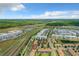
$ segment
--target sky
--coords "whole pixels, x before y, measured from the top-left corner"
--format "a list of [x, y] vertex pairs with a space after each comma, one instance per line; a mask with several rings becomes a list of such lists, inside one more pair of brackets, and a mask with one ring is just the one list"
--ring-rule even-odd
[[0, 3], [0, 19], [79, 19], [79, 3]]

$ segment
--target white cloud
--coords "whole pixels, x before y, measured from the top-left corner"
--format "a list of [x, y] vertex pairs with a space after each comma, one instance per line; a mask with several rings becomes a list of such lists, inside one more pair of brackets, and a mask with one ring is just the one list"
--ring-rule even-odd
[[26, 8], [25, 7], [23, 4], [17, 3], [0, 3], [0, 11], [4, 11], [3, 12], [7, 10], [14, 11], [22, 10]]
[[[17, 18], [26, 18], [39, 19], [60, 19], [58, 18], [65, 19], [79, 19], [79, 10], [70, 10], [68, 11], [47, 11], [41, 14], [37, 15], [31, 15], [27, 17], [28, 16], [23, 16], [23, 15], [19, 17], [17, 14]], [[0, 3], [0, 13], [2, 15], [1, 13], [4, 12], [4, 14], [6, 10], [15, 11], [20, 11], [26, 9], [26, 8], [23, 4], [19, 3]], [[34, 10], [34, 12], [35, 12], [35, 11]], [[39, 12], [39, 11], [38, 10], [38, 12]]]
[[44, 13], [39, 15], [32, 15], [31, 18], [36, 19], [60, 19], [58, 18], [63, 19], [79, 19], [79, 11], [48, 11]]
[[16, 5], [12, 7], [11, 8], [12, 11], [16, 11], [25, 9], [25, 6], [21, 4], [17, 4], [19, 5]]
[[51, 11], [49, 12], [45, 12], [44, 15], [47, 16], [57, 16], [62, 15], [67, 13], [68, 12], [60, 11]]

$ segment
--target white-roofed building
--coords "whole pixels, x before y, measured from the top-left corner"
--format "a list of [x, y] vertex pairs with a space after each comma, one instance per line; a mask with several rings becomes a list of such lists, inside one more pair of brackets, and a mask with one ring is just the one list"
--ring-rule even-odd
[[43, 39], [47, 39], [47, 37], [49, 30], [48, 29], [44, 29], [38, 33], [36, 33], [38, 34], [34, 37], [39, 40]]
[[59, 39], [78, 39], [79, 30], [78, 32], [78, 30], [74, 30], [62, 29], [54, 29], [53, 31], [52, 38]]
[[22, 30], [18, 30], [14, 31], [10, 31], [6, 33], [1, 33], [0, 35], [0, 39], [1, 41], [9, 39], [15, 38], [21, 34], [22, 32]]

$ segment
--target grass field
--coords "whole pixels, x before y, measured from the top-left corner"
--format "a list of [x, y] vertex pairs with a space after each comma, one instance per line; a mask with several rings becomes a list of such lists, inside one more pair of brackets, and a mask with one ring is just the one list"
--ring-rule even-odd
[[[36, 33], [38, 31], [43, 28], [43, 26], [39, 26], [35, 28], [30, 31], [25, 32], [21, 35], [23, 36], [18, 37], [18, 38], [5, 41], [1, 42], [0, 43], [0, 54], [3, 54], [4, 55], [5, 54], [7, 50], [9, 50], [9, 48], [12, 49], [10, 47], [14, 48], [15, 46], [15, 48], [19, 46], [24, 40], [26, 42], [22, 44], [24, 44], [24, 47], [26, 43], [27, 44], [30, 37]], [[26, 29], [28, 29], [27, 27]], [[5, 52], [5, 53], [4, 53], [4, 52]]]

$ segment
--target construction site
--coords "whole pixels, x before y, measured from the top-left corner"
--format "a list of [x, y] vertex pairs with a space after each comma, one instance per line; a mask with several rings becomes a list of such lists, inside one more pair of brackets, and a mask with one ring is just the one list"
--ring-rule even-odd
[[[65, 28], [61, 27], [50, 27], [52, 28], [48, 27], [44, 27], [46, 28], [40, 26], [39, 28], [39, 26], [35, 27], [36, 26], [32, 26], [28, 25], [30, 26], [25, 26], [23, 30], [7, 31], [9, 32], [1, 33], [0, 36], [0, 43], [2, 43], [0, 46], [0, 55], [5, 56], [79, 56], [79, 30], [77, 29], [70, 29], [70, 27]], [[3, 47], [4, 45], [6, 47]], [[3, 46], [2, 45], [3, 43]]]
[[[25, 52], [26, 50], [25, 51], [26, 47], [22, 52], [21, 56], [22, 55], [26, 55], [35, 56], [78, 56], [79, 54], [79, 38], [78, 33], [79, 35], [78, 30], [74, 30], [64, 29], [53, 28], [55, 29], [43, 29], [34, 36], [31, 38], [31, 42], [28, 44], [31, 44], [31, 47], [29, 48], [27, 46], [27, 49], [30, 49], [29, 53], [28, 54]], [[32, 45], [31, 43], [32, 41]]]

